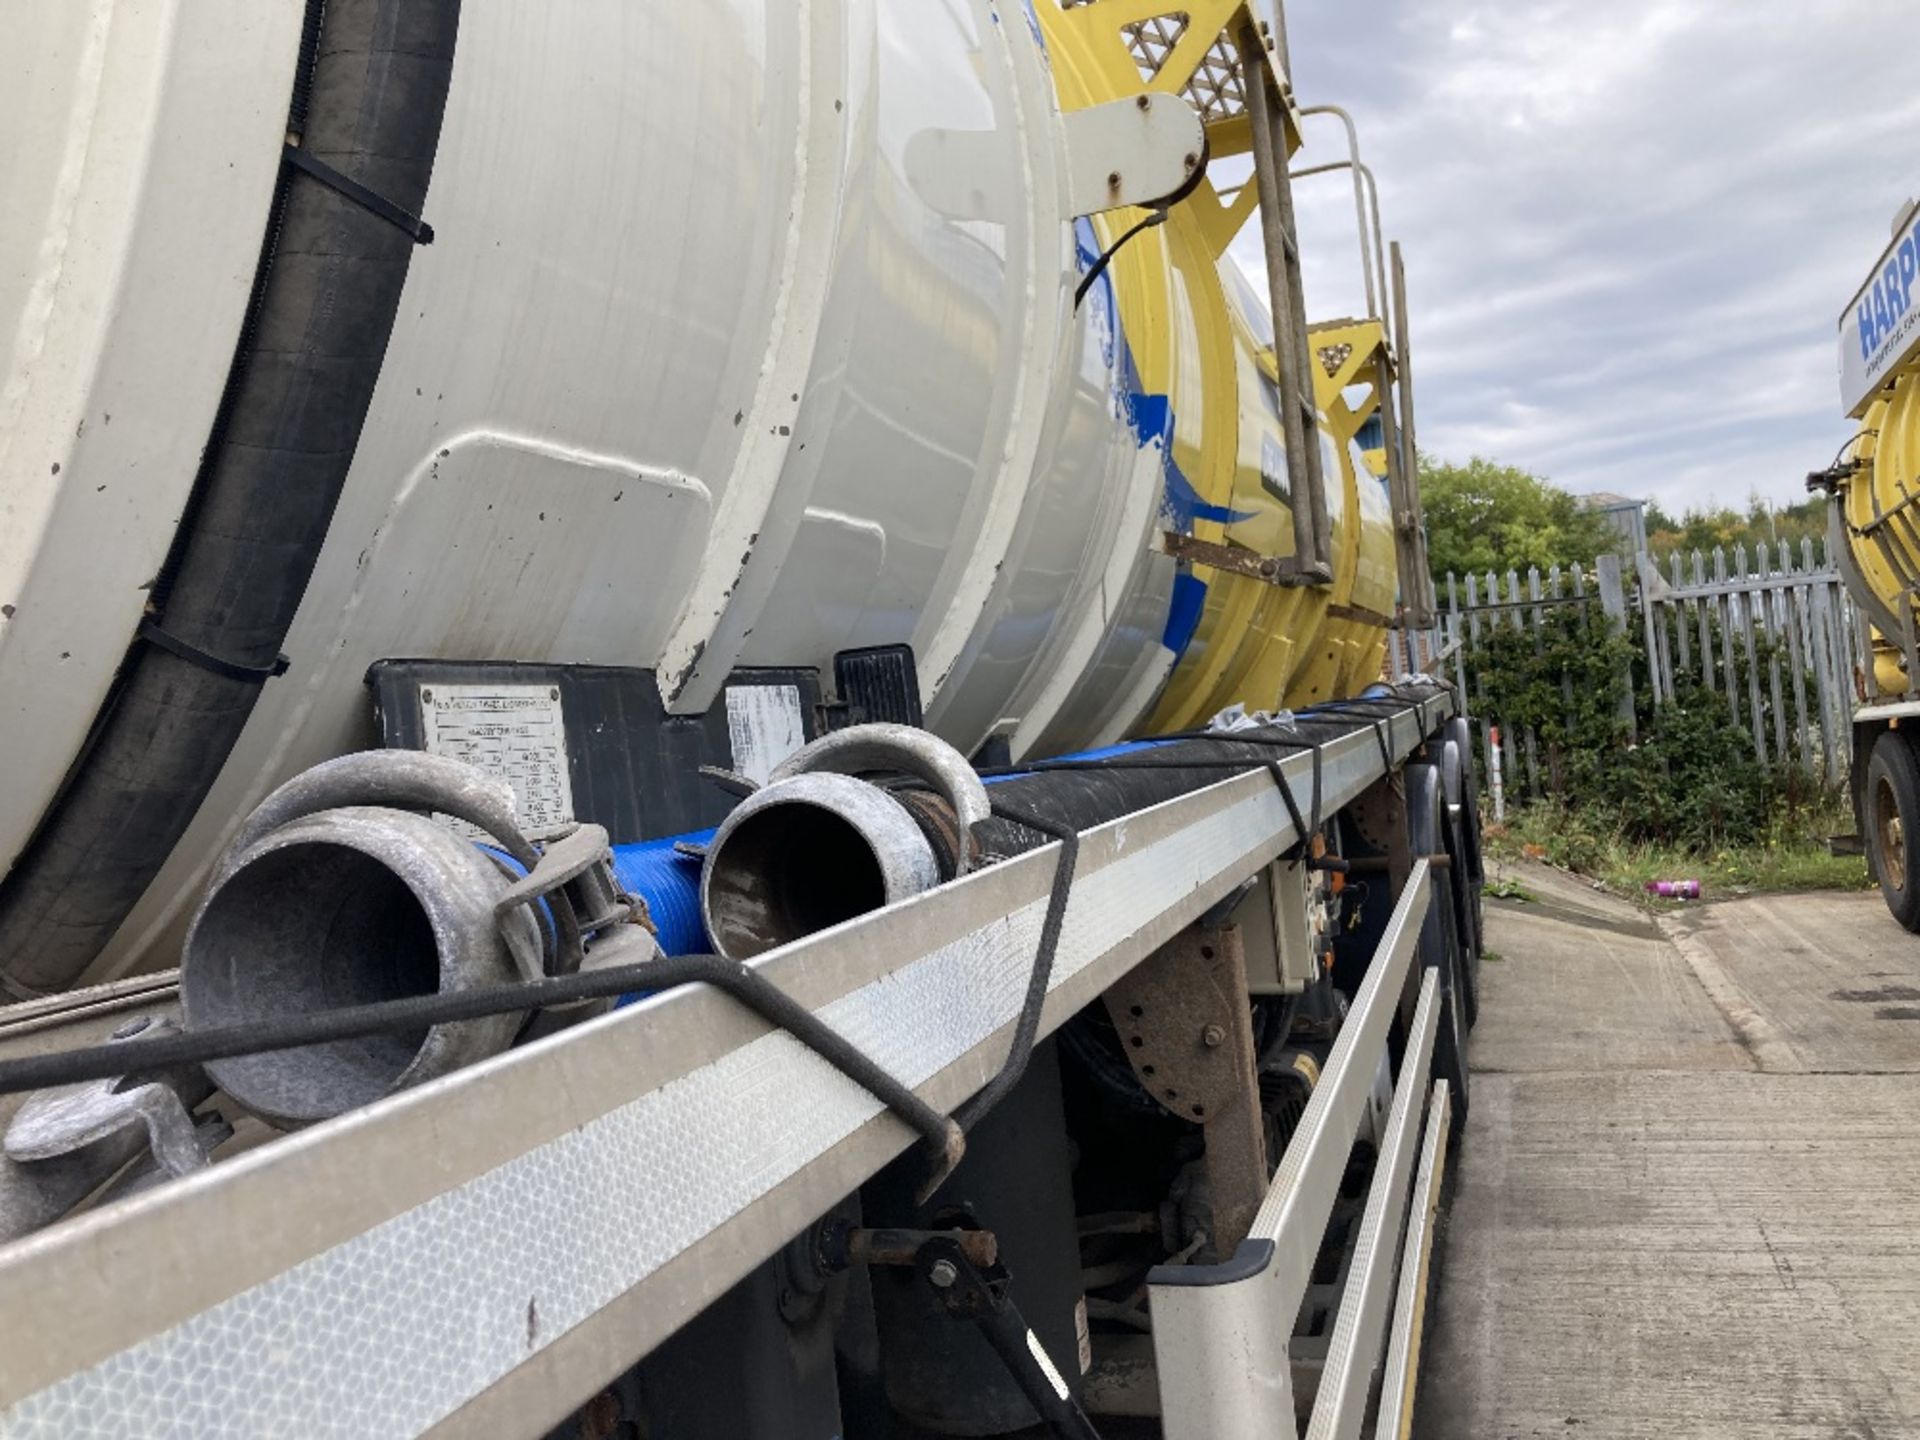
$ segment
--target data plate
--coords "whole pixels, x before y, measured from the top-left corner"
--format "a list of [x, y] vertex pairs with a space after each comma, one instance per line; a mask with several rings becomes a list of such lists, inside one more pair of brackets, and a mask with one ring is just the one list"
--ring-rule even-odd
[[725, 691], [725, 703], [734, 770], [764, 785], [773, 769], [806, 743], [803, 708], [799, 688], [793, 685], [734, 685]]
[[[420, 702], [426, 751], [466, 762], [512, 785], [516, 816], [524, 832], [534, 833], [575, 820], [559, 688], [542, 684], [439, 684], [420, 687]], [[483, 838], [477, 827], [444, 815], [439, 820], [469, 838]]]
[[[701, 767], [737, 768], [729, 707], [717, 699], [710, 711], [692, 717], [665, 713], [654, 672], [639, 667], [397, 658], [378, 661], [367, 672], [381, 744], [392, 748], [429, 749], [421, 692], [466, 688], [489, 695], [514, 686], [558, 691], [564, 738], [563, 749], [573, 820], [604, 826], [615, 843], [626, 844], [682, 835], [718, 826], [735, 803], [734, 796], [700, 776]], [[796, 695], [803, 742], [817, 737], [822, 716], [819, 674], [806, 667], [756, 667], [734, 671], [726, 690], [744, 687]], [[788, 699], [778, 709], [790, 722], [795, 703]], [[768, 747], [776, 764], [787, 749]], [[749, 702], [749, 712], [769, 708]]]

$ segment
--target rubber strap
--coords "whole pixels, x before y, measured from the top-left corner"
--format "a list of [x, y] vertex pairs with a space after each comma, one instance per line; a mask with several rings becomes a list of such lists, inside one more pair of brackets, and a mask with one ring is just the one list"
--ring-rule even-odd
[[282, 652], [269, 666], [249, 666], [230, 661], [200, 648], [163, 629], [152, 618], [143, 618], [137, 632], [139, 638], [221, 678], [244, 682], [261, 684], [286, 672], [290, 665], [290, 658]]
[[[1324, 713], [1353, 715], [1369, 721], [1381, 756], [1384, 773], [1391, 775], [1394, 769], [1389, 736], [1392, 718], [1403, 713], [1408, 706], [1416, 706], [1416, 716], [1420, 714], [1417, 700], [1406, 700], [1396, 704], [1384, 701], [1355, 700], [1344, 702], [1331, 702], [1316, 709]], [[1377, 706], [1388, 704], [1392, 707], [1383, 713]], [[1420, 720], [1420, 728], [1425, 734], [1424, 719]], [[1302, 717], [1312, 719], [1318, 716]]]
[[[981, 1089], [955, 1109], [951, 1118], [962, 1133], [968, 1133], [1000, 1102], [1025, 1073], [1038, 1037], [1038, 1026], [1054, 966], [1077, 865], [1080, 837], [1077, 826], [990, 799], [992, 815], [1060, 841], [1060, 849], [1025, 994], [1016, 1020], [1015, 1031], [999, 1071]], [[919, 1196], [923, 1202], [935, 1187], [936, 1179], [930, 1175]]]
[[286, 163], [328, 186], [376, 216], [400, 229], [420, 246], [433, 243], [434, 233], [431, 225], [346, 175], [321, 161], [309, 151], [291, 143], [284, 145], [283, 156]]
[[1267, 769], [1275, 781], [1285, 808], [1299, 838], [1297, 847], [1303, 851], [1313, 832], [1305, 818], [1301, 814], [1280, 760], [1269, 761]]

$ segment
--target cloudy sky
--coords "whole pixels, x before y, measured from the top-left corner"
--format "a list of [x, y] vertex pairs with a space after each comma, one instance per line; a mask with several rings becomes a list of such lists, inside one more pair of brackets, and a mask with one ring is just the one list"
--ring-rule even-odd
[[[1304, 104], [1333, 100], [1353, 111], [1382, 190], [1383, 222], [1407, 250], [1421, 447], [1450, 460], [1479, 454], [1538, 471], [1574, 491], [1603, 489], [1654, 498], [1669, 508], [1762, 496], [1784, 504], [1801, 498], [1804, 473], [1825, 464], [1849, 431], [1838, 415], [1835, 320], [1887, 240], [1892, 213], [1920, 184], [1920, 73], [1905, 58], [1914, 0], [1293, 0], [1288, 9], [1297, 88]], [[1351, 192], [1335, 176], [1302, 183], [1302, 224], [1312, 313], [1358, 313], [1358, 266], [1343, 249], [1352, 233]], [[1336, 121], [1313, 120], [1302, 162], [1334, 157], [1341, 144]]]

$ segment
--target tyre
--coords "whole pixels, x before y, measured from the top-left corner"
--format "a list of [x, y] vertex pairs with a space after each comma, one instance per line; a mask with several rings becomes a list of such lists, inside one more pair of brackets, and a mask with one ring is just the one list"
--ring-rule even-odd
[[1463, 758], [1457, 743], [1450, 735], [1439, 748], [1439, 765], [1444, 806], [1441, 830], [1449, 866], [1446, 881], [1452, 906], [1464, 977], [1465, 1016], [1469, 1027], [1476, 1023], [1480, 956], [1482, 948], [1478, 909], [1479, 887], [1473, 880], [1468, 838], [1467, 787], [1463, 771]]
[[1888, 907], [1896, 920], [1908, 931], [1920, 932], [1920, 821], [1920, 758], [1916, 758], [1915, 747], [1900, 730], [1887, 730], [1875, 740], [1868, 767], [1863, 808], [1864, 834], [1870, 862]]
[[1461, 798], [1460, 814], [1471, 894], [1472, 923], [1476, 941], [1476, 954], [1482, 936], [1484, 923], [1482, 903], [1485, 877], [1480, 828], [1479, 793], [1472, 723], [1466, 716], [1456, 716], [1448, 726], [1448, 740], [1456, 748], [1460, 762]]
[[[1456, 924], [1448, 872], [1431, 871], [1432, 893], [1418, 943], [1419, 964], [1439, 972], [1439, 997], [1443, 1004], [1432, 1071], [1434, 1077], [1448, 1079], [1456, 1118], [1464, 1122], [1468, 1101], [1467, 1037], [1470, 1026], [1470, 981]], [[1446, 814], [1439, 768], [1428, 764], [1412, 764], [1404, 772], [1409, 842], [1415, 856], [1441, 854], [1445, 845]]]
[[1477, 1022], [1481, 942], [1473, 924], [1475, 890], [1467, 876], [1465, 844], [1462, 823], [1455, 817], [1442, 826], [1444, 849], [1450, 863], [1446, 877], [1436, 876], [1436, 880], [1444, 879], [1447, 896], [1451, 903], [1458, 961], [1462, 970], [1463, 1015], [1469, 1029]]

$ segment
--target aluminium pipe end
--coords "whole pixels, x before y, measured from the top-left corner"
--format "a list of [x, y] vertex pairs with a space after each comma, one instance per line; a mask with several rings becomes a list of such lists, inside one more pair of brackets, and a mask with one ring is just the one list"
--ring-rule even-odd
[[932, 888], [941, 879], [932, 846], [906, 808], [879, 787], [843, 774], [819, 772], [792, 775], [757, 790], [730, 813], [708, 846], [701, 878], [701, 912], [714, 948], [729, 959], [744, 960]]
[[[525, 906], [496, 919], [493, 906], [507, 884], [500, 868], [479, 849], [418, 814], [371, 806], [348, 806], [293, 819], [232, 854], [194, 917], [181, 958], [181, 1001], [188, 1028], [269, 1022], [284, 1015], [515, 981], [522, 971], [514, 960], [541, 954], [537, 921]], [[525, 1017], [512, 1013], [434, 1027], [212, 1061], [206, 1071], [238, 1104], [271, 1123], [295, 1126], [322, 1120], [499, 1052], [510, 1045]]]
[[957, 874], [971, 869], [973, 827], [990, 816], [991, 806], [984, 784], [964, 755], [932, 733], [916, 727], [890, 722], [871, 722], [828, 733], [798, 750], [770, 772], [769, 784], [777, 784], [800, 774], [829, 772], [847, 775], [900, 771], [923, 780], [945, 800], [957, 829], [954, 857]]

